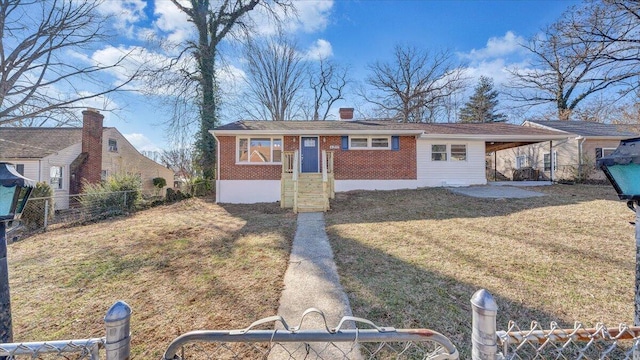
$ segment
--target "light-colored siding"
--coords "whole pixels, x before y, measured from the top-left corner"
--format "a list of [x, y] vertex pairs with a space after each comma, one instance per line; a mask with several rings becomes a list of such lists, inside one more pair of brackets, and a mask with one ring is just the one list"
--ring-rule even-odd
[[41, 160], [40, 165], [41, 180], [50, 183], [50, 170], [52, 166], [61, 166], [63, 170], [63, 189], [54, 189], [54, 195], [55, 209], [67, 209], [69, 206], [69, 196], [70, 176], [69, 167], [71, 163], [78, 157], [81, 152], [81, 144], [78, 143], [64, 149], [46, 157]]
[[[430, 140], [419, 139], [417, 142], [417, 177], [418, 186], [430, 187], [445, 186], [462, 186], [486, 184], [485, 159], [485, 145], [484, 141], [474, 141]], [[467, 146], [467, 156], [466, 161], [460, 161], [452, 160], [450, 156], [450, 148], [452, 144], [463, 144]], [[432, 161], [431, 150], [433, 145], [447, 145], [447, 161]]]
[[[151, 194], [157, 191], [153, 184], [153, 178], [161, 177], [166, 180], [167, 186], [160, 191], [160, 195], [164, 195], [167, 187], [173, 187], [173, 181], [174, 175], [173, 171], [161, 165], [139, 153], [134, 146], [130, 144], [122, 134], [114, 128], [106, 128], [103, 134], [103, 142], [102, 171], [106, 170], [108, 175], [129, 173], [130, 174], [137, 174], [141, 176], [144, 193]], [[109, 139], [114, 139], [117, 143], [117, 151], [111, 151], [114, 149], [109, 149]]]
[[4, 162], [8, 162], [16, 165], [20, 164], [24, 165], [24, 171], [23, 176], [29, 179], [36, 181], [42, 181], [40, 177], [39, 162], [38, 160], [11, 159], [0, 159], [0, 161]]

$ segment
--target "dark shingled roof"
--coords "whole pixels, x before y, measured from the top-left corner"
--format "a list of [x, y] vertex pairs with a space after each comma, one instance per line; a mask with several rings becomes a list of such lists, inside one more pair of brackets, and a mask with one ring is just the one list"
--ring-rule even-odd
[[542, 129], [502, 123], [401, 123], [389, 120], [324, 121], [285, 121], [243, 120], [216, 127], [213, 131], [286, 131], [316, 131], [320, 133], [324, 131], [379, 131], [387, 130], [391, 132], [395, 131], [412, 130], [421, 131], [427, 134], [473, 134], [500, 135], [558, 135], [559, 132]]
[[581, 121], [567, 121], [551, 120], [549, 121], [529, 121], [530, 123], [537, 124], [562, 131], [587, 137], [634, 137], [639, 135], [633, 132], [628, 131], [614, 124], [610, 124]]
[[38, 159], [49, 155], [82, 141], [82, 128], [24, 128], [0, 127], [0, 158], [8, 159], [13, 158]]

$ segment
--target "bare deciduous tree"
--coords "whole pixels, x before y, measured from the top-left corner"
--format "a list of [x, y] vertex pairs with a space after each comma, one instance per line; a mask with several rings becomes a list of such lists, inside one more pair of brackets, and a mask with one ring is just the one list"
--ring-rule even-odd
[[246, 82], [247, 90], [242, 99], [242, 106], [245, 112], [250, 118], [276, 121], [289, 120], [300, 117], [302, 113], [303, 101], [302, 93], [306, 80], [307, 65], [294, 42], [281, 35], [267, 40], [249, 40], [245, 46], [244, 54], [247, 62], [246, 71]]
[[433, 122], [438, 108], [442, 105], [442, 101], [464, 88], [466, 80], [461, 67], [453, 64], [452, 56], [448, 51], [432, 54], [413, 47], [396, 46], [392, 62], [378, 62], [369, 66], [370, 74], [366, 81], [373, 91], [361, 90], [359, 95], [367, 101], [376, 105], [392, 117], [397, 117], [404, 122]]
[[602, 41], [602, 29], [606, 26], [609, 32], [614, 32], [613, 27], [620, 25], [613, 22], [604, 25], [605, 19], [610, 19], [612, 9], [594, 1], [581, 8], [572, 8], [556, 22], [546, 28], [542, 37], [536, 37], [523, 46], [534, 56], [530, 69], [510, 69], [513, 79], [509, 86], [511, 96], [529, 106], [545, 104], [553, 104], [557, 110], [557, 115], [560, 120], [569, 120], [576, 107], [594, 94], [607, 90], [619, 90], [621, 98], [638, 85], [633, 83], [639, 72], [638, 62], [627, 61], [631, 49], [611, 41]]
[[[196, 104], [199, 109], [199, 127], [197, 139], [197, 157], [206, 177], [213, 177], [215, 162], [215, 141], [208, 131], [218, 125], [217, 121], [220, 102], [216, 73], [216, 62], [218, 55], [218, 46], [229, 34], [235, 28], [247, 28], [247, 14], [254, 10], [257, 6], [262, 6], [273, 15], [275, 7], [285, 9], [290, 6], [290, 0], [238, 0], [230, 1], [190, 0], [187, 6], [181, 0], [170, 0], [178, 9], [187, 15], [189, 21], [193, 23], [197, 32], [197, 40], [189, 41], [183, 44], [180, 52], [168, 69], [183, 75], [185, 83], [195, 83], [197, 89], [196, 93], [197, 97]], [[196, 63], [195, 69], [181, 66], [189, 62], [181, 61], [186, 57], [192, 57]], [[185, 90], [193, 86], [189, 85], [184, 88]], [[186, 102], [181, 102], [177, 104], [181, 106]], [[179, 118], [172, 119], [179, 122]]]
[[189, 182], [195, 175], [193, 152], [192, 148], [186, 147], [181, 147], [179, 148], [175, 148], [171, 150], [163, 151], [161, 155], [161, 163], [174, 171], [180, 179]]
[[314, 66], [310, 68], [309, 79], [309, 84], [313, 94], [313, 109], [311, 118], [314, 120], [327, 120], [332, 106], [336, 101], [344, 99], [344, 92], [346, 87], [349, 82], [347, 68], [338, 66], [335, 62], [323, 58], [318, 61], [317, 67]]
[[[134, 79], [136, 74], [129, 74], [117, 83], [113, 84], [100, 77], [110, 72], [117, 71], [124, 75], [122, 66], [128, 54], [124, 54], [113, 63], [80, 58], [81, 51], [107, 39], [107, 18], [98, 13], [99, 1], [52, 0], [40, 1], [1, 0], [0, 5], [0, 117], [0, 125], [41, 125], [45, 123], [63, 125], [77, 121], [77, 109], [87, 106], [81, 103], [120, 90]], [[79, 54], [76, 59], [69, 54]]]

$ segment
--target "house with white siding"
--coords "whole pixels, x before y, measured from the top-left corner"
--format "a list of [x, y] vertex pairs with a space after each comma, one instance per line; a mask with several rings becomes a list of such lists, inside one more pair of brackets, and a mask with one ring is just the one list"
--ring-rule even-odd
[[[48, 182], [54, 191], [55, 205], [56, 210], [69, 208], [69, 195], [81, 194], [83, 181], [97, 183], [114, 174], [137, 174], [142, 178], [143, 191], [150, 192], [155, 190], [152, 178], [163, 177], [169, 185], [173, 184], [173, 171], [140, 154], [116, 128], [103, 126], [103, 116], [98, 111], [90, 109], [83, 112], [83, 128], [46, 128], [42, 127], [28, 128], [0, 127], [0, 161], [13, 163], [19, 173], [28, 178], [40, 182]], [[163, 188], [161, 194], [166, 193]]]
[[337, 192], [355, 190], [376, 190], [413, 189], [424, 187], [486, 185], [486, 153], [522, 145], [565, 139], [567, 134], [555, 131], [498, 123], [483, 124], [401, 123], [391, 120], [344, 120], [338, 121], [240, 121], [217, 127], [210, 131], [217, 141], [216, 201], [224, 203], [248, 203], [280, 201], [282, 207], [292, 208], [296, 211], [320, 211], [329, 209], [329, 200]]

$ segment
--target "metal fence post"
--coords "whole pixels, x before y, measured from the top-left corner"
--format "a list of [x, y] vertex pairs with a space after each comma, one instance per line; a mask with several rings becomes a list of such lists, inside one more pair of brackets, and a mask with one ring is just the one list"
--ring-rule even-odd
[[[6, 222], [0, 220], [0, 343], [9, 343], [13, 342], [12, 323], [12, 318], [10, 300], [10, 296], [8, 270], [7, 253], [6, 230]], [[7, 359], [4, 357], [0, 357], [0, 360]]]
[[132, 311], [128, 304], [123, 301], [118, 301], [108, 310], [104, 320], [106, 328], [106, 339], [105, 343], [106, 355], [106, 360], [128, 360], [130, 356], [130, 320]]
[[45, 232], [46, 230], [48, 225], [49, 207], [49, 199], [45, 200], [44, 217], [44, 222], [43, 224]]
[[472, 360], [493, 360], [497, 359], [497, 337], [496, 332], [497, 330], [496, 319], [498, 307], [492, 295], [486, 289], [480, 289], [471, 297], [472, 311]]

